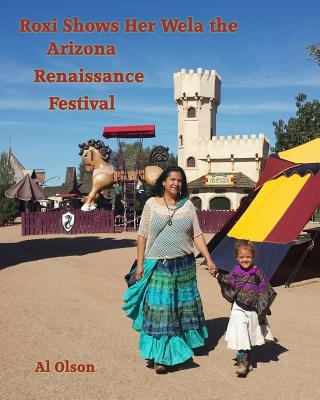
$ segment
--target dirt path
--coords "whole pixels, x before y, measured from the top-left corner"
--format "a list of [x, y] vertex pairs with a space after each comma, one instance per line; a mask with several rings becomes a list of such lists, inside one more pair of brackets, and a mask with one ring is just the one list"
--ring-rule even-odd
[[[184, 369], [161, 376], [146, 368], [137, 351], [138, 334], [131, 329], [131, 323], [121, 310], [122, 295], [125, 288], [123, 277], [135, 256], [135, 233], [125, 233], [115, 235], [20, 237], [19, 226], [0, 228], [0, 292], [1, 316], [0, 321], [1, 349], [0, 396], [1, 400], [40, 399], [87, 400], [140, 399], [175, 399], [256, 399], [320, 399], [320, 342], [319, 338], [320, 280], [305, 281], [288, 289], [281, 287], [277, 288], [278, 295], [270, 322], [273, 334], [278, 338], [278, 342], [257, 348], [253, 354], [254, 368], [245, 380], [236, 378], [232, 361], [233, 353], [227, 349], [223, 337], [227, 325], [230, 307], [221, 297], [216, 283], [202, 266], [198, 266], [198, 280], [210, 334], [207, 345], [202, 354], [194, 357], [194, 364]], [[55, 372], [55, 362], [59, 370], [65, 365], [64, 359], [78, 365], [93, 364], [96, 372]], [[49, 360], [50, 372], [34, 372], [41, 361], [46, 368], [46, 360]]]

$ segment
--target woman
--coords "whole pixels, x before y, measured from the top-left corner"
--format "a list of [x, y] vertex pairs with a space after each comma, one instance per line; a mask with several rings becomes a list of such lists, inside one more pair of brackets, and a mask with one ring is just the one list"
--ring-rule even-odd
[[[184, 362], [193, 356], [192, 348], [204, 345], [204, 340], [208, 335], [203, 312], [201, 300], [197, 286], [195, 260], [193, 253], [193, 242], [206, 260], [210, 271], [214, 272], [216, 268], [209, 253], [202, 233], [200, 229], [194, 205], [188, 198], [188, 191], [185, 173], [180, 167], [172, 166], [167, 168], [157, 180], [154, 190], [154, 196], [146, 202], [142, 215], [138, 234], [137, 265], [135, 276], [137, 283], [127, 290], [125, 297], [125, 304], [124, 308], [128, 316], [134, 319], [133, 327], [140, 332], [139, 346], [142, 357], [146, 359], [149, 367], [154, 366], [156, 373], [167, 373], [167, 365], [174, 365]], [[135, 307], [130, 307], [130, 303], [140, 303]]]
[[145, 190], [144, 188], [142, 179], [140, 175], [138, 175], [137, 178], [136, 190], [140, 201], [141, 205], [144, 206], [145, 200]]

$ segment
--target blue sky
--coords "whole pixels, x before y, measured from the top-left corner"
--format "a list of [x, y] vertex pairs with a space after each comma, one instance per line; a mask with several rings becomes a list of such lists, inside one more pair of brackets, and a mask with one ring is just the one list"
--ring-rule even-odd
[[[169, 146], [171, 151], [176, 152], [177, 144], [177, 116], [173, 99], [172, 74], [182, 68], [193, 69], [199, 67], [216, 70], [222, 78], [222, 98], [217, 117], [217, 135], [256, 134], [263, 132], [274, 144], [274, 132], [272, 121], [280, 119], [286, 120], [295, 113], [295, 96], [300, 92], [307, 93], [309, 100], [319, 98], [320, 82], [320, 67], [307, 59], [306, 44], [320, 43], [320, 2], [315, 0], [301, 2], [288, 0], [261, 2], [253, 0], [211, 1], [191, 2], [183, 0], [155, 2], [140, 0], [129, 2], [94, 0], [90, 2], [70, 0], [66, 2], [23, 1], [19, 0], [2, 5], [0, 33], [0, 113], [1, 151], [8, 149], [10, 137], [13, 152], [26, 168], [42, 168], [46, 170], [46, 179], [56, 176], [49, 184], [55, 185], [63, 182], [66, 166], [78, 166], [80, 161], [77, 144], [90, 138], [101, 139], [104, 126], [146, 124], [155, 124], [157, 135], [155, 139], [145, 141], [145, 145], [163, 144]], [[42, 68], [48, 71], [78, 71], [81, 67], [88, 71], [142, 71], [145, 76], [144, 84], [33, 84], [34, 69]], [[59, 28], [63, 19], [76, 16], [83, 22], [94, 21], [117, 21], [122, 29], [119, 33], [78, 34], [74, 33], [18, 33], [19, 18], [28, 18], [34, 21], [47, 21], [57, 16]], [[58, 96], [67, 100], [86, 95], [94, 99], [108, 98], [109, 94], [116, 95], [116, 111], [48, 111], [48, 96]], [[75, 57], [67, 56], [46, 56], [50, 40], [65, 45], [70, 39], [79, 44], [115, 44], [118, 53], [116, 57], [92, 56]], [[204, 23], [205, 33], [163, 33], [160, 24], [160, 18], [178, 18], [184, 21], [188, 15]], [[140, 20], [157, 22], [156, 33], [125, 34], [122, 28], [124, 18], [136, 18]], [[208, 27], [209, 20], [221, 15], [222, 20], [238, 22], [238, 31], [234, 33], [210, 33]], [[115, 139], [107, 144], [116, 149]]]

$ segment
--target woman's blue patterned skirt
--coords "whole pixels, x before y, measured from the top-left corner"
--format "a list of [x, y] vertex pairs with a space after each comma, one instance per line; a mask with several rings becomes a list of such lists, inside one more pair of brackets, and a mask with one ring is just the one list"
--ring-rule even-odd
[[151, 359], [160, 364], [171, 365], [182, 363], [193, 356], [192, 349], [204, 345], [204, 340], [208, 335], [203, 312], [202, 303], [197, 286], [195, 260], [192, 254], [172, 259], [158, 260], [145, 260], [147, 264], [153, 261], [153, 268], [149, 276], [146, 267], [144, 279], [148, 279], [143, 296], [138, 296], [140, 301], [139, 312], [134, 319], [133, 327], [140, 332], [139, 346], [142, 357], [146, 359]]

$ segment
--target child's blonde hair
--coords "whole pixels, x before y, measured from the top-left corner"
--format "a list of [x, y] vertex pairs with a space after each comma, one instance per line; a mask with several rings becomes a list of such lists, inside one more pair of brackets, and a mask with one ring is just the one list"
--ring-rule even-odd
[[237, 257], [239, 252], [239, 249], [242, 248], [247, 249], [251, 252], [253, 257], [255, 257], [256, 253], [256, 251], [254, 243], [247, 240], [237, 240], [235, 246], [234, 251], [235, 257]]

